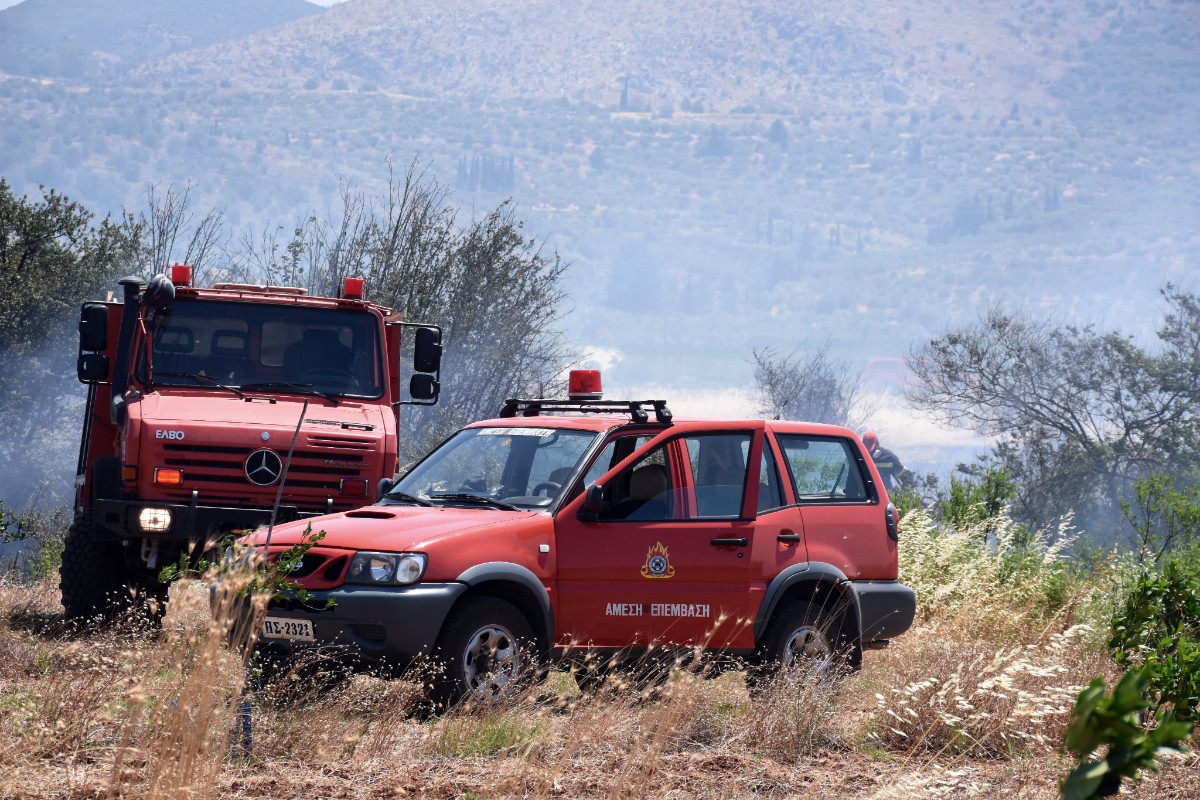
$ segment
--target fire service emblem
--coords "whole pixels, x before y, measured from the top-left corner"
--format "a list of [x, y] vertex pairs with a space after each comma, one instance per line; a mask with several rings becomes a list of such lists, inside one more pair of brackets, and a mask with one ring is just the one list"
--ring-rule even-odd
[[649, 548], [645, 564], [641, 567], [641, 575], [646, 578], [672, 578], [675, 573], [675, 568], [669, 564], [669, 551], [660, 541], [653, 546]]

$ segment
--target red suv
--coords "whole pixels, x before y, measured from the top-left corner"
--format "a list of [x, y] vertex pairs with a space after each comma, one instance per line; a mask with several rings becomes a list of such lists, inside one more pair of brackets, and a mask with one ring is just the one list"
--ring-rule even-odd
[[[468, 425], [412, 467], [371, 506], [313, 519], [312, 530], [326, 533], [290, 577], [312, 595], [306, 602], [273, 601], [260, 633], [267, 646], [335, 645], [354, 663], [402, 665], [431, 656], [441, 669], [434, 690], [441, 700], [498, 694], [536, 663], [579, 654], [636, 656], [652, 645], [689, 647], [748, 661], [767, 671], [802, 660], [827, 665], [840, 658], [857, 667], [864, 649], [907, 631], [915, 615], [915, 593], [898, 581], [897, 518], [876, 469], [854, 432], [842, 427], [787, 421], [674, 419], [663, 401], [601, 401], [573, 393], [570, 400], [510, 400], [497, 418]], [[303, 541], [307, 521], [277, 527], [269, 543], [270, 556]]]

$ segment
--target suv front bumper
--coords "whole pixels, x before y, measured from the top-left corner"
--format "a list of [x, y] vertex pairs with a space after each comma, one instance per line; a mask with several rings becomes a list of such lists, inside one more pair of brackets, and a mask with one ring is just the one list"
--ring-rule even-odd
[[[431, 652], [450, 609], [468, 586], [460, 583], [419, 583], [403, 587], [343, 586], [331, 591], [311, 591], [305, 604], [293, 601], [272, 601], [267, 613], [269, 617], [304, 619], [312, 621], [316, 642], [310, 643], [263, 637], [259, 642], [275, 647], [331, 647], [342, 650], [355, 659], [373, 665], [403, 666]], [[335, 605], [327, 609], [322, 608], [331, 599]]]

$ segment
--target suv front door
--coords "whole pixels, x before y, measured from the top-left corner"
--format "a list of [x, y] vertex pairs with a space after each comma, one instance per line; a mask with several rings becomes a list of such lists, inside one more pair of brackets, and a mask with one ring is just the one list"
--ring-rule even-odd
[[556, 520], [559, 645], [621, 647], [661, 644], [732, 648], [752, 646], [751, 569], [750, 544], [753, 540], [755, 498], [747, 498], [748, 487], [757, 491], [762, 430], [704, 430], [677, 435], [648, 449], [641, 450], [602, 477], [603, 501], [593, 520], [583, 509], [582, 495], [562, 510]]

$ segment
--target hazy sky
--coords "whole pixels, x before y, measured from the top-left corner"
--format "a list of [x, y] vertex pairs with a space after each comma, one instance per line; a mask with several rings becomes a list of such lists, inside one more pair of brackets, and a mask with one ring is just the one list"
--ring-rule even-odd
[[[308, 0], [308, 1], [321, 6], [329, 6], [343, 2], [348, 0]], [[24, 0], [0, 0], [0, 9], [11, 7], [23, 1]]]

